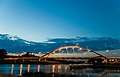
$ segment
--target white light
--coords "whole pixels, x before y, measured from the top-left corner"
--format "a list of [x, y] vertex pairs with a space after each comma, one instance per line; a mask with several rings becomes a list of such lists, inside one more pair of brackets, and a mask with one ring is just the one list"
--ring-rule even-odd
[[109, 52], [109, 50], [106, 50], [106, 52]]
[[82, 50], [82, 48], [78, 48], [81, 50]]

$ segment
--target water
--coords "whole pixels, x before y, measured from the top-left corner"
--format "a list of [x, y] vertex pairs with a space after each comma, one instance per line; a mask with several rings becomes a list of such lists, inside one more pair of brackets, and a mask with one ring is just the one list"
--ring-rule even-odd
[[77, 77], [120, 77], [120, 69], [99, 69], [101, 68], [97, 69], [99, 68], [94, 69], [90, 68], [80, 69], [70, 69], [70, 65], [68, 64], [60, 64], [48, 65], [32, 64], [0, 64], [0, 73], [7, 74], [11, 74], [19, 76], [25, 73], [26, 72], [41, 72], [39, 71], [46, 73], [55, 73], [62, 74], [71, 75], [75, 75]]

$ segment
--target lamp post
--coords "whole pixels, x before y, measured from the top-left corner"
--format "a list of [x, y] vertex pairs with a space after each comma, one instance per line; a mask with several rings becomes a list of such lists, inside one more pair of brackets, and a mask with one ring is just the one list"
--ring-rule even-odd
[[106, 50], [106, 55], [108, 58], [108, 54], [109, 50]]

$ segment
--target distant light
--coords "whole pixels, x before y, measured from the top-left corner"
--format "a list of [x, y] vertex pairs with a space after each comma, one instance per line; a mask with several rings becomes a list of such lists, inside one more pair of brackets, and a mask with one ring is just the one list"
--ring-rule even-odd
[[82, 48], [78, 48], [81, 50], [82, 50]]
[[106, 52], [109, 52], [109, 50], [106, 50]]

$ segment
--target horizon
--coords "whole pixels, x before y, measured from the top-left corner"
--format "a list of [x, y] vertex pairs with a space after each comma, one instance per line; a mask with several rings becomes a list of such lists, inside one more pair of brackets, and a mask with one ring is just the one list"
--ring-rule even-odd
[[21, 36], [8, 34], [0, 34], [1, 35], [7, 35], [11, 37], [17, 37], [24, 40], [34, 42], [46, 42], [53, 39], [71, 39], [84, 38], [107, 38], [120, 39], [120, 37], [84, 37], [80, 36], [72, 37], [59, 37], [47, 38], [41, 41], [34, 41], [23, 38]]
[[79, 37], [107, 37], [120, 38], [120, 31], [119, 33], [120, 25], [120, 1], [118, 0], [93, 0], [69, 0], [69, 3], [68, 0], [50, 0], [52, 1], [46, 0], [1, 0], [0, 3], [0, 34], [6, 34], [15, 35], [27, 40], [38, 42], [42, 41], [47, 40], [50, 38], [73, 38], [78, 36]]

